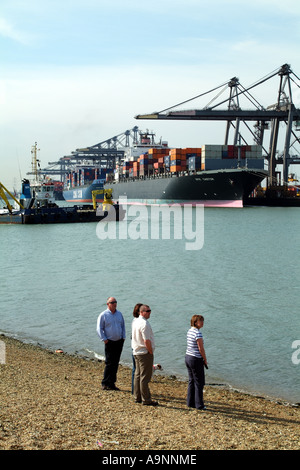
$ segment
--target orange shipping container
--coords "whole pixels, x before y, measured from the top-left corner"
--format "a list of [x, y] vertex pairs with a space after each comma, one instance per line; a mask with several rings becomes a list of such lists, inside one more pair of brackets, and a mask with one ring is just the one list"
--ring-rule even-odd
[[169, 154], [169, 149], [167, 148], [152, 148], [154, 149], [149, 149], [149, 153], [151, 153], [157, 155], [165, 155]]
[[173, 155], [181, 155], [182, 151], [182, 149], [174, 148], [176, 149], [171, 149], [170, 152], [171, 157]]
[[164, 163], [155, 162], [153, 165], [154, 168], [156, 169], [160, 168], [164, 168]]
[[172, 172], [185, 171], [186, 169], [186, 165], [171, 165], [170, 167], [170, 171]]
[[159, 154], [164, 155], [168, 154], [169, 150], [170, 149], [156, 148], [150, 148], [148, 151], [148, 153], [153, 155], [157, 155]]

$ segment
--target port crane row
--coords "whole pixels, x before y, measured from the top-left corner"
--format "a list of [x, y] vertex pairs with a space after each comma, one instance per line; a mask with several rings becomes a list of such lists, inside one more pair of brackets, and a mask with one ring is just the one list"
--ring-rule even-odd
[[[62, 181], [66, 174], [75, 169], [77, 165], [84, 165], [88, 166], [90, 164], [99, 165], [99, 167], [110, 168], [114, 169], [116, 160], [121, 162], [124, 158], [125, 150], [133, 146], [138, 145], [146, 134], [149, 141], [148, 147], [156, 145], [155, 138], [155, 133], [147, 131], [145, 132], [141, 131], [138, 126], [134, 126], [131, 130], [126, 130], [126, 131], [92, 146], [77, 149], [71, 152], [71, 154], [60, 158], [59, 161], [49, 162], [47, 168], [41, 169], [38, 160], [39, 172], [40, 175], [60, 175]], [[34, 174], [34, 171], [26, 173], [30, 175]]]
[[[115, 160], [122, 160], [124, 157], [124, 149], [128, 148], [132, 145], [137, 145], [141, 133], [137, 125], [132, 129], [126, 131], [92, 146], [77, 149], [71, 152], [71, 154], [60, 158], [59, 161], [52, 162], [48, 162], [49, 167], [43, 169], [39, 168], [39, 173], [42, 175], [60, 175], [62, 179], [68, 173], [78, 165], [87, 165], [91, 162], [107, 168], [114, 168]], [[152, 141], [154, 144], [154, 134], [152, 134]], [[33, 174], [32, 171], [26, 174]]]
[[[230, 132], [233, 128], [233, 145], [249, 145], [241, 131], [241, 125], [245, 126], [255, 144], [262, 146], [265, 157], [269, 164], [269, 171], [268, 186], [277, 184], [276, 166], [283, 164], [283, 182], [287, 185], [289, 165], [300, 164], [300, 157], [291, 153], [295, 149], [295, 145], [300, 143], [297, 133], [300, 129], [300, 110], [294, 106], [292, 95], [292, 86], [300, 87], [300, 79], [291, 69], [289, 64], [285, 64], [250, 86], [245, 88], [236, 77], [210, 90], [158, 112], [147, 114], [140, 114], [134, 117], [138, 120], [158, 120], [223, 121], [227, 123], [226, 127], [224, 145], [228, 145]], [[68, 156], [62, 157], [56, 162], [48, 162], [52, 167], [40, 171], [41, 174], [60, 174], [61, 178], [78, 164], [84, 164], [91, 161], [107, 167], [113, 167], [116, 159], [121, 160], [124, 156], [124, 150], [131, 145], [137, 144], [141, 132], [136, 125], [134, 128], [109, 139], [89, 147], [77, 149]], [[275, 104], [265, 107], [253, 96], [252, 89], [265, 83], [279, 75], [279, 85]], [[217, 93], [206, 106], [200, 109], [182, 110], [174, 110], [198, 98], [206, 96], [217, 91]], [[279, 131], [281, 125], [285, 126], [284, 146], [282, 154], [278, 149]], [[243, 109], [240, 102], [242, 98], [252, 105], [252, 109]], [[264, 146], [265, 134], [270, 129], [269, 145]], [[220, 100], [221, 95], [229, 90], [229, 96]], [[152, 139], [154, 139], [154, 134], [150, 134]], [[248, 122], [252, 123], [252, 129]]]

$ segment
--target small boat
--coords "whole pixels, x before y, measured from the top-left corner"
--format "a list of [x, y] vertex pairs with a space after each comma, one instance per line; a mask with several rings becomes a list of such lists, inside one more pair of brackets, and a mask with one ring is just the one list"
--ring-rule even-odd
[[[112, 197], [112, 190], [103, 188], [93, 192], [93, 205], [69, 206], [58, 206], [55, 201], [55, 182], [49, 179], [41, 180], [39, 170], [39, 161], [37, 158], [37, 142], [32, 148], [32, 167], [34, 176], [34, 180], [31, 184], [28, 179], [23, 179], [21, 188], [20, 201], [0, 182], [0, 197], [7, 206], [0, 210], [0, 224], [42, 224], [65, 223], [91, 222], [108, 221], [118, 221], [124, 219], [126, 211], [118, 204], [114, 204]], [[97, 204], [96, 196], [102, 192], [101, 203]], [[10, 202], [12, 199], [17, 207], [13, 208]]]
[[[29, 180], [25, 179], [22, 182], [22, 188], [19, 202], [0, 182], [0, 196], [6, 204], [6, 207], [0, 210], [0, 224], [42, 224], [65, 223], [94, 222], [105, 221], [116, 221], [123, 220], [126, 212], [123, 207], [113, 202], [111, 190], [102, 190], [104, 194], [103, 202], [97, 205], [96, 202], [92, 205], [58, 206], [55, 202], [54, 194], [55, 186], [49, 182], [35, 184], [31, 187]], [[8, 198], [12, 198], [19, 208], [13, 208]]]

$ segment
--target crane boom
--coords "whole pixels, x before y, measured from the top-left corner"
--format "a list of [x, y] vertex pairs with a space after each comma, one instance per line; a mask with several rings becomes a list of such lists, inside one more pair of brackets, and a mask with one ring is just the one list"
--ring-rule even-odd
[[5, 202], [10, 213], [12, 213], [13, 208], [12, 207], [6, 194], [6, 193], [19, 205], [21, 209], [24, 209], [23, 205], [19, 202], [7, 188], [0, 182], [0, 196], [4, 202]]

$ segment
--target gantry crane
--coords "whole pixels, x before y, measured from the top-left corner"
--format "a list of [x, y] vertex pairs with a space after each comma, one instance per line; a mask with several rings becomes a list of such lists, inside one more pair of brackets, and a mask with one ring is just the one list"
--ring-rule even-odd
[[[62, 182], [67, 174], [78, 166], [83, 165], [87, 166], [96, 164], [100, 167], [111, 168], [115, 168], [115, 163], [123, 160], [125, 151], [125, 150], [138, 144], [145, 133], [150, 139], [151, 143], [155, 144], [154, 140], [155, 134], [148, 131], [144, 132], [139, 130], [138, 126], [134, 126], [134, 127], [110, 138], [93, 145], [77, 149], [70, 154], [62, 157], [58, 161], [48, 162], [49, 167], [41, 169], [39, 166], [38, 171], [39, 175], [59, 175]], [[26, 175], [35, 174], [36, 168], [32, 168], [32, 172], [28, 172]]]
[[[234, 132], [233, 145], [237, 145], [242, 141], [246, 143], [240, 131], [243, 122], [252, 135], [255, 143], [263, 146], [265, 157], [269, 163], [269, 177], [268, 184], [273, 185], [276, 178], [276, 164], [283, 164], [283, 180], [286, 185], [288, 181], [288, 168], [290, 164], [300, 163], [300, 156], [293, 157], [290, 153], [291, 146], [300, 143], [299, 138], [296, 134], [300, 126], [300, 110], [295, 107], [292, 98], [292, 82], [300, 89], [300, 79], [292, 71], [288, 64], [284, 64], [278, 69], [247, 88], [242, 87], [237, 76], [211, 90], [198, 95], [161, 111], [148, 114], [141, 114], [134, 117], [138, 119], [173, 120], [190, 120], [223, 121], [227, 122], [225, 137], [225, 144], [228, 145], [229, 131], [233, 126]], [[281, 78], [278, 91], [277, 100], [274, 104], [266, 108], [259, 103], [249, 91], [270, 79], [277, 75]], [[218, 94], [203, 109], [198, 109], [175, 111], [174, 108], [218, 90]], [[282, 122], [286, 127], [284, 149], [281, 157], [276, 159], [278, 151], [278, 143], [279, 127]], [[254, 109], [242, 109], [239, 102], [241, 96], [246, 97], [254, 107]], [[268, 148], [264, 148], [263, 143], [265, 132], [269, 127], [270, 123], [270, 139]], [[212, 103], [229, 87], [229, 97], [215, 104]], [[254, 131], [248, 126], [248, 121], [254, 122]], [[226, 104], [228, 109], [217, 109], [217, 107]], [[293, 123], [297, 125], [293, 131]]]

